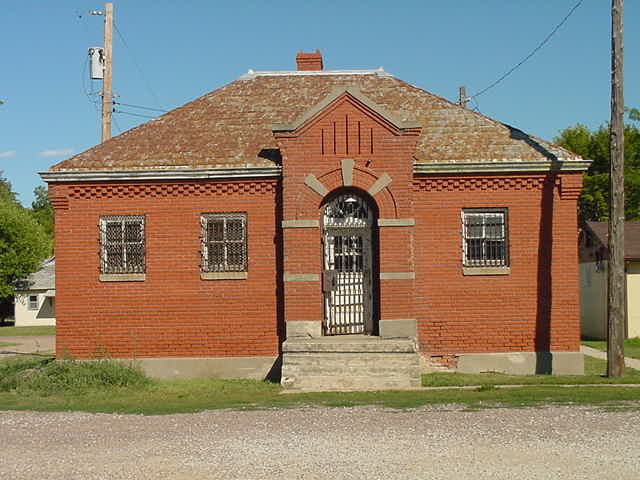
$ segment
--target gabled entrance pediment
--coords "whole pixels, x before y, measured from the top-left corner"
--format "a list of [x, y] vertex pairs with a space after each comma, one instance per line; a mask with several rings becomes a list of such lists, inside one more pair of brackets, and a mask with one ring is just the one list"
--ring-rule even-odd
[[377, 104], [364, 95], [358, 87], [337, 87], [326, 98], [308, 110], [302, 115], [293, 121], [288, 123], [274, 123], [272, 127], [273, 132], [292, 132], [301, 133], [300, 130], [305, 130], [328, 114], [337, 107], [346, 102], [351, 104], [355, 108], [362, 111], [363, 114], [377, 120], [380, 125], [390, 129], [398, 131], [412, 129], [421, 128], [420, 123], [414, 120], [408, 119], [410, 115], [403, 113], [396, 115], [392, 114], [383, 107]]
[[394, 115], [365, 96], [356, 87], [339, 87], [324, 99], [295, 120], [289, 123], [278, 123], [271, 126], [275, 137], [281, 139], [292, 139], [304, 137], [307, 151], [323, 155], [352, 156], [370, 156], [377, 153], [378, 147], [384, 143], [385, 139], [403, 137], [417, 137], [421, 131], [421, 126], [417, 121], [409, 120], [407, 114]]

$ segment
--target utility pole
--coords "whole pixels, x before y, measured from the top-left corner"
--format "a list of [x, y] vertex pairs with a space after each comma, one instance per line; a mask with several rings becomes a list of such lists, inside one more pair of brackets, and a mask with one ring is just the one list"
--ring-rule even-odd
[[467, 96], [466, 95], [466, 89], [464, 86], [460, 86], [459, 89], [459, 105], [465, 108], [467, 108], [468, 100], [469, 100]]
[[113, 14], [113, 7], [112, 3], [106, 3], [104, 15], [104, 75], [102, 97], [102, 143], [111, 138], [112, 96], [112, 36]]
[[625, 306], [624, 235], [624, 126], [623, 115], [624, 111], [623, 88], [623, 0], [612, 0], [612, 53], [610, 147], [611, 160], [610, 175], [610, 196], [608, 242], [609, 248], [608, 283], [608, 310], [607, 375], [610, 377], [622, 377], [624, 373], [624, 332]]

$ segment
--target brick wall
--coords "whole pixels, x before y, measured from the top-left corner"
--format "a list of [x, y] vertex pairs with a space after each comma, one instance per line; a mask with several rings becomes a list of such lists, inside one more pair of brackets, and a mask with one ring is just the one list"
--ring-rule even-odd
[[[89, 358], [101, 355], [116, 357], [222, 357], [276, 355], [279, 349], [277, 287], [276, 197], [277, 183], [272, 180], [238, 182], [155, 183], [51, 185], [50, 192], [56, 213], [57, 356], [62, 357]], [[200, 280], [200, 212], [246, 212], [248, 221], [248, 280]], [[146, 225], [146, 280], [142, 282], [99, 282], [99, 216], [115, 214], [144, 214]]]
[[[416, 227], [417, 274], [415, 300], [421, 350], [432, 356], [476, 352], [541, 351], [578, 351], [580, 337], [578, 283], [576, 205], [581, 175], [530, 174], [524, 175], [465, 176], [417, 178], [414, 183]], [[462, 246], [461, 209], [471, 207], [508, 207], [510, 275], [464, 276], [462, 268]]]

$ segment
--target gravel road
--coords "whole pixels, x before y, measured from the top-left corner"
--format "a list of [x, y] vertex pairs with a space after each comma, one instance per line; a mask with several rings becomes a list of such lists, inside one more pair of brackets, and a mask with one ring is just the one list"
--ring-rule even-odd
[[640, 478], [640, 411], [609, 412], [587, 407], [557, 407], [530, 409], [496, 409], [466, 412], [454, 407], [444, 407], [403, 410], [360, 407], [356, 408], [307, 408], [259, 411], [216, 411], [193, 414], [155, 416], [67, 413], [0, 412], [0, 433], [4, 450], [0, 460], [0, 479], [110, 479], [404, 479], [636, 479]]

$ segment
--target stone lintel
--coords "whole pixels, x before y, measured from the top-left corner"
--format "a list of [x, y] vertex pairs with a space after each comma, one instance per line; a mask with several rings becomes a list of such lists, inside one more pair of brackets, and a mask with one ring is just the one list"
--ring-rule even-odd
[[369, 188], [368, 193], [373, 197], [385, 188], [392, 182], [392, 178], [385, 172], [377, 179], [373, 185]]
[[381, 217], [378, 221], [378, 226], [385, 227], [395, 227], [410, 226], [414, 226], [416, 222], [415, 223], [415, 218], [392, 218], [386, 219]]
[[467, 276], [496, 275], [509, 275], [511, 272], [509, 267], [463, 267], [463, 275]]
[[380, 280], [415, 280], [415, 272], [380, 272]]
[[322, 197], [326, 196], [329, 192], [325, 185], [313, 174], [309, 174], [304, 178], [304, 183], [315, 192]]
[[319, 220], [309, 219], [300, 219], [296, 220], [282, 220], [282, 228], [315, 228], [319, 227]]
[[320, 275], [318, 274], [308, 273], [298, 274], [284, 272], [284, 282], [296, 282], [294, 281], [302, 282], [314, 282], [320, 280]]
[[355, 162], [353, 159], [343, 159], [341, 162], [342, 176], [343, 182], [343, 186], [353, 186], [353, 170]]

